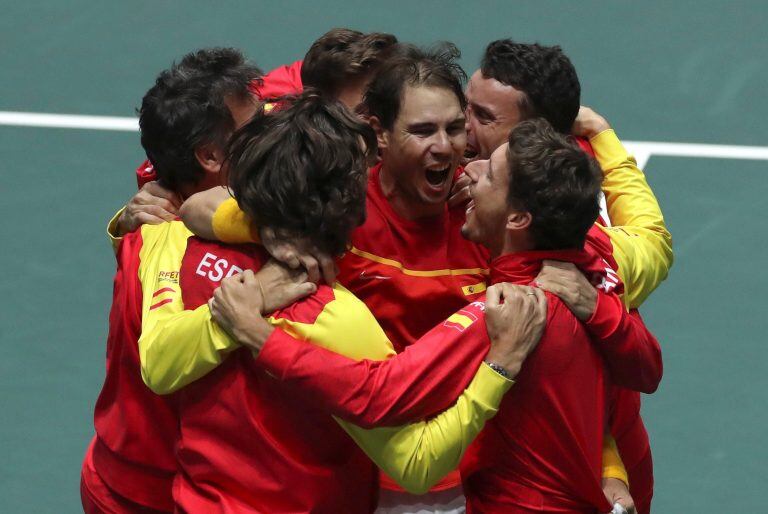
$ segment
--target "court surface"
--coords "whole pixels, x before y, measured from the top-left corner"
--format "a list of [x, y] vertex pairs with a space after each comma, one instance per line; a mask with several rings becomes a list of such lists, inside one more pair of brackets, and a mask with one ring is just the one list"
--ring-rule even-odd
[[[0, 23], [0, 111], [130, 117], [156, 73], [187, 51], [207, 45], [239, 46], [265, 70], [301, 57], [313, 39], [333, 26], [393, 32], [402, 40], [423, 43], [450, 39], [462, 49], [464, 69], [472, 73], [488, 40], [504, 37], [562, 45], [577, 66], [583, 85], [583, 100], [610, 119], [620, 137], [630, 141], [758, 146], [758, 150], [679, 146], [670, 147], [636, 145], [675, 240], [676, 261], [670, 277], [647, 303], [642, 312], [664, 348], [665, 376], [658, 393], [644, 399], [644, 414], [652, 439], [656, 469], [655, 513], [718, 514], [763, 510], [768, 450], [763, 437], [768, 423], [766, 316], [768, 225], [765, 221], [768, 189], [767, 135], [768, 41], [763, 35], [768, 9], [764, 2], [460, 2], [229, 2], [218, 8], [211, 2], [71, 2], [3, 2]], [[79, 463], [93, 432], [92, 409], [104, 376], [104, 354], [114, 261], [104, 230], [108, 218], [136, 191], [133, 170], [143, 157], [135, 131], [27, 127], [0, 120], [1, 269], [0, 348], [0, 512], [79, 512]]]

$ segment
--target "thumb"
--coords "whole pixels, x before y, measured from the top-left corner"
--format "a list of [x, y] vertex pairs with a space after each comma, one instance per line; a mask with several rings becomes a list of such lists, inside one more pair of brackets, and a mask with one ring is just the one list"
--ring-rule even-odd
[[486, 292], [486, 299], [485, 303], [486, 305], [486, 309], [493, 309], [498, 308], [500, 303], [501, 293], [500, 288], [495, 285], [488, 288]]

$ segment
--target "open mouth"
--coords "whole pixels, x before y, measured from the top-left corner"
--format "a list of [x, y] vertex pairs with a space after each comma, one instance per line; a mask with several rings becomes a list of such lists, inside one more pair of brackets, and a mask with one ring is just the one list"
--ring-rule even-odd
[[473, 199], [470, 199], [469, 203], [467, 205], [465, 213], [468, 216], [475, 208], [475, 203]]
[[426, 169], [426, 179], [429, 184], [436, 187], [443, 185], [447, 180], [451, 169], [449, 165], [446, 168], [434, 170], [430, 169]]

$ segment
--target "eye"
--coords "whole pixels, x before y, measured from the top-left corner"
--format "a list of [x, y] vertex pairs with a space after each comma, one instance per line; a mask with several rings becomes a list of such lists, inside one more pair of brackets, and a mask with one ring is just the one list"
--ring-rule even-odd
[[465, 133], [465, 124], [462, 120], [462, 122], [458, 122], [450, 125], [447, 130], [448, 133], [453, 136], [458, 135]]
[[475, 108], [474, 114], [479, 123], [486, 125], [492, 123], [495, 119], [489, 112], [484, 109]]
[[427, 137], [431, 135], [436, 131], [436, 127], [429, 125], [417, 125], [409, 128], [408, 132], [418, 137]]

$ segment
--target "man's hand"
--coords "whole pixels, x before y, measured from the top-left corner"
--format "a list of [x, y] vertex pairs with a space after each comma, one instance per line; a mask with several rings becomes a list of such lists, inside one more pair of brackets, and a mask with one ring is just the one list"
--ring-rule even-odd
[[501, 366], [513, 377], [517, 375], [525, 359], [537, 345], [546, 325], [547, 301], [543, 291], [537, 288], [501, 283], [488, 288], [486, 296], [486, 325], [491, 342], [491, 347], [486, 359]]
[[559, 297], [580, 321], [587, 321], [593, 314], [597, 305], [598, 293], [596, 289], [578, 269], [574, 264], [559, 261], [545, 260], [541, 271], [535, 281], [538, 287]]
[[275, 329], [260, 316], [264, 305], [261, 287], [252, 270], [247, 270], [240, 274], [221, 280], [221, 286], [215, 290], [212, 298], [209, 302], [209, 306], [213, 319], [238, 342], [250, 348], [257, 353], [262, 349], [264, 343]]
[[629, 514], [635, 514], [636, 512], [635, 506], [626, 484], [621, 480], [614, 478], [606, 478], [602, 480], [602, 486], [604, 494], [607, 499], [612, 506], [617, 503], [623, 507], [627, 512]]
[[469, 187], [473, 181], [463, 172], [456, 180], [453, 185], [451, 191], [448, 202], [449, 207], [453, 207], [465, 204], [470, 200], [470, 192]]
[[572, 132], [573, 136], [583, 137], [589, 139], [606, 130], [611, 128], [607, 120], [590, 108], [585, 106], [581, 106], [573, 125]]
[[307, 240], [302, 238], [290, 239], [279, 235], [273, 230], [269, 228], [261, 228], [259, 232], [262, 245], [274, 259], [281, 262], [294, 269], [301, 267], [307, 271], [309, 281], [317, 283], [322, 278], [329, 286], [334, 283], [338, 270], [332, 257], [318, 249]]
[[131, 199], [118, 219], [117, 226], [117, 236], [122, 236], [136, 229], [143, 224], [159, 224], [166, 221], [171, 221], [177, 217], [182, 202], [176, 193], [162, 187], [157, 182], [153, 181], [145, 184]]
[[318, 287], [313, 283], [307, 281], [309, 275], [302, 269], [292, 270], [274, 260], [269, 260], [254, 276], [261, 283], [262, 301], [262, 314], [267, 314], [290, 305], [298, 300], [315, 292]]

